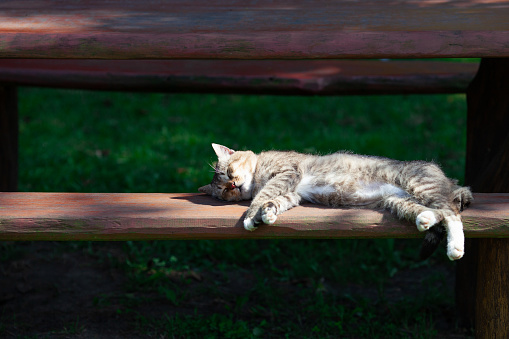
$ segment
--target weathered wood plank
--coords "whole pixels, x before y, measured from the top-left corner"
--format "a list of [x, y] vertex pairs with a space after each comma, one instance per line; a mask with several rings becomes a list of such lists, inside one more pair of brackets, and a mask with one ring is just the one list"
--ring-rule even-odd
[[88, 60], [0, 59], [0, 82], [19, 85], [106, 90], [182, 92], [203, 92], [269, 94], [323, 95], [354, 94], [400, 94], [423, 93], [465, 93], [478, 68], [478, 63], [459, 63], [427, 61], [331, 60], [135, 60]]
[[[275, 238], [414, 238], [422, 236], [411, 223], [399, 221], [388, 212], [354, 209], [336, 209], [310, 204], [298, 207], [281, 215], [275, 225], [262, 227], [252, 233], [243, 229], [240, 220], [247, 207], [247, 203], [224, 203], [200, 194], [138, 194], [34, 193], [11, 193], [0, 193], [0, 240], [132, 240], [155, 239], [238, 239]], [[509, 194], [486, 195], [477, 193], [474, 205], [463, 213], [466, 237], [509, 237]]]
[[112, 0], [108, 1], [94, 0], [67, 1], [55, 0], [5, 1], [0, 7], [0, 58], [104, 58], [108, 59], [225, 58], [384, 58], [407, 57], [468, 57], [509, 56], [509, 1], [454, 0], [450, 1], [420, 1], [404, 0], [391, 3], [384, 1], [273, 0], [250, 1], [231, 0], [227, 1], [204, 1]]

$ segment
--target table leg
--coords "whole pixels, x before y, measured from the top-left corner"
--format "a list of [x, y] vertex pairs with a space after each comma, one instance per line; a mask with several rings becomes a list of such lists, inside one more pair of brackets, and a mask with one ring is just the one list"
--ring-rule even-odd
[[[509, 192], [509, 59], [482, 59], [478, 73], [467, 90], [468, 115], [467, 130], [466, 184], [471, 186], [474, 192], [494, 193]], [[464, 295], [458, 295], [456, 299], [462, 299], [467, 294], [476, 295], [475, 314], [469, 314], [471, 320], [475, 319], [476, 338], [508, 338], [509, 308], [509, 239], [471, 239], [474, 249], [468, 260], [458, 262], [460, 267], [457, 272], [457, 285], [464, 286], [456, 291]], [[476, 277], [477, 282], [467, 281]]]
[[17, 98], [17, 88], [13, 86], [0, 86], [0, 191], [17, 191], [18, 169], [18, 121]]
[[508, 278], [509, 256], [509, 239], [480, 239], [479, 244], [478, 281], [477, 285], [476, 310], [476, 338], [495, 339], [504, 339], [509, 338], [509, 282]]

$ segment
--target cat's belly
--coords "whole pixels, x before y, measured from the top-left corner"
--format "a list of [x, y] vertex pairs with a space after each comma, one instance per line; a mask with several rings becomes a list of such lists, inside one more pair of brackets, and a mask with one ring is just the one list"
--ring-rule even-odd
[[316, 179], [312, 176], [304, 176], [296, 189], [298, 194], [304, 199], [311, 202], [316, 203], [335, 206], [341, 205], [358, 206], [363, 206], [373, 204], [381, 201], [384, 197], [391, 196], [406, 197], [410, 195], [401, 188], [390, 184], [378, 182], [366, 183], [357, 183], [354, 189], [336, 184], [323, 185], [318, 185]]
[[382, 200], [383, 197], [391, 196], [404, 197], [410, 196], [407, 192], [400, 188], [391, 184], [376, 182], [372, 183], [366, 184], [360, 186], [360, 187], [352, 196], [353, 199], [352, 204], [357, 205], [365, 205], [374, 203], [378, 201]]
[[330, 195], [337, 194], [337, 190], [331, 185], [318, 185], [314, 176], [309, 175], [305, 175], [297, 186], [296, 191], [302, 198], [308, 201], [315, 203], [324, 203], [324, 199]]

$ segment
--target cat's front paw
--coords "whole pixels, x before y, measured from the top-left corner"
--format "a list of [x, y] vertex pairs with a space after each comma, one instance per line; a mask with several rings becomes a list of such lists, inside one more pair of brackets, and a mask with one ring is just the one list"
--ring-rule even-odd
[[249, 231], [253, 231], [257, 229], [257, 227], [255, 225], [254, 219], [250, 218], [245, 218], [244, 221], [244, 228]]
[[438, 220], [435, 214], [431, 211], [424, 211], [419, 214], [416, 219], [416, 225], [419, 231], [422, 232], [427, 230], [438, 222]]
[[277, 219], [277, 213], [276, 208], [273, 203], [269, 203], [263, 207], [262, 212], [262, 221], [266, 224], [273, 224]]

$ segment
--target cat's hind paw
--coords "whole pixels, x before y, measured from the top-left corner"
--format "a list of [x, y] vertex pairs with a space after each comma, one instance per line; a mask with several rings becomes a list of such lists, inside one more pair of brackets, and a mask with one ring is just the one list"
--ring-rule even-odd
[[464, 250], [456, 247], [454, 246], [448, 246], [447, 250], [447, 254], [448, 258], [452, 261], [457, 260], [462, 258], [464, 254]]
[[262, 211], [262, 221], [266, 224], [273, 224], [277, 219], [276, 208], [272, 205], [274, 204], [268, 204], [270, 205], [264, 207]]
[[253, 219], [251, 218], [245, 218], [244, 221], [244, 228], [249, 231], [253, 231], [257, 229], [257, 228]]
[[434, 225], [438, 223], [438, 220], [435, 214], [431, 211], [424, 211], [419, 214], [416, 219], [416, 225], [419, 231], [422, 232], [427, 230]]
[[447, 255], [450, 260], [457, 260], [463, 257], [464, 253], [464, 240], [463, 225], [461, 219], [459, 215], [453, 215], [445, 217], [445, 226], [447, 230], [448, 235], [447, 242]]

